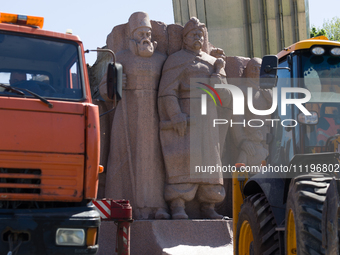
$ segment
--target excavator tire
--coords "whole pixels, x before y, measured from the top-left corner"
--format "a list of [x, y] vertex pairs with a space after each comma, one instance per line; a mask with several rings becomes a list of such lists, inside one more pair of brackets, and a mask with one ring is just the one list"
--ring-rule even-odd
[[325, 250], [322, 246], [322, 233], [321, 229], [322, 223], [322, 218], [323, 204], [325, 200], [328, 187], [332, 178], [324, 175], [304, 175], [292, 179], [290, 184], [286, 206], [285, 229], [286, 229], [285, 236], [286, 255], [297, 254], [311, 254], [316, 255], [321, 254], [325, 254]]
[[236, 255], [266, 255], [279, 254], [279, 243], [278, 234], [276, 230], [276, 224], [269, 204], [264, 194], [260, 193], [247, 197], [242, 205], [237, 225], [236, 240]]
[[322, 219], [322, 242], [323, 246], [326, 250], [326, 255], [339, 254], [340, 240], [340, 179], [334, 179], [330, 183], [327, 192], [325, 201], [323, 206]]

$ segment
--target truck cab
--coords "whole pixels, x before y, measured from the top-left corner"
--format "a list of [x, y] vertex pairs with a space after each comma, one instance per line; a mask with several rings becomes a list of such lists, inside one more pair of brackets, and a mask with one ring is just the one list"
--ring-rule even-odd
[[98, 251], [97, 236], [101, 218], [90, 202], [97, 197], [99, 165], [99, 117], [98, 108], [92, 102], [89, 82], [82, 43], [78, 37], [73, 35], [42, 30], [43, 18], [37, 17], [0, 13], [0, 117], [1, 121], [0, 130], [0, 254], [6, 254], [15, 249], [21, 254], [94, 254]]

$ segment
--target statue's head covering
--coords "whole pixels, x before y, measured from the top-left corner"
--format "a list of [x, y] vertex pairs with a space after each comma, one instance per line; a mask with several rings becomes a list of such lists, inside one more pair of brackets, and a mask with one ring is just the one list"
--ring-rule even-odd
[[200, 22], [196, 17], [192, 17], [185, 25], [183, 31], [183, 36], [186, 36], [191, 30], [196, 29], [200, 29], [204, 34], [205, 30], [205, 24]]
[[151, 23], [149, 17], [147, 13], [143, 12], [135, 12], [130, 16], [128, 24], [129, 25], [129, 29], [130, 35], [133, 35], [133, 32], [138, 28], [144, 27], [152, 29]]
[[251, 58], [249, 62], [247, 64], [247, 68], [248, 66], [251, 67], [255, 65], [256, 66], [261, 65], [262, 61], [262, 59], [257, 57], [253, 57], [255, 58]]

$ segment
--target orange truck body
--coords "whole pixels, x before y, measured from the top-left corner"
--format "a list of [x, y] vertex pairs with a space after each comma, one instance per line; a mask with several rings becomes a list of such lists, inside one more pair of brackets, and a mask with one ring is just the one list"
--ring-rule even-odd
[[[96, 236], [99, 228], [100, 220], [99, 216], [89, 202], [97, 196], [100, 148], [99, 114], [97, 105], [92, 104], [90, 87], [82, 42], [77, 36], [47, 31], [34, 27], [23, 25], [0, 23], [0, 34], [28, 38], [65, 42], [70, 42], [77, 48], [78, 56], [77, 61], [79, 76], [82, 81], [79, 90], [83, 94], [75, 100], [64, 99], [60, 96], [53, 98], [46, 97], [53, 107], [49, 107], [38, 98], [29, 95], [23, 96], [5, 93], [0, 95], [0, 250], [0, 254], [7, 254], [10, 246], [9, 236], [13, 236], [13, 240], [25, 236], [18, 254], [95, 254], [98, 248]], [[74, 246], [67, 241], [60, 241], [56, 235], [57, 231], [64, 231], [64, 236], [82, 233], [84, 241]], [[38, 226], [34, 228], [22, 221], [21, 215], [28, 221], [32, 218]], [[72, 75], [68, 75], [70, 80], [66, 81], [69, 90], [73, 89]], [[0, 70], [9, 68], [2, 57], [0, 65]], [[51, 240], [46, 240], [46, 231], [51, 231]], [[31, 204], [26, 208], [17, 204]], [[2, 46], [0, 36], [0, 52]], [[39, 203], [38, 207], [31, 206]], [[78, 225], [77, 220], [83, 222]], [[53, 69], [63, 68], [57, 66]], [[81, 215], [77, 219], [75, 215]]]

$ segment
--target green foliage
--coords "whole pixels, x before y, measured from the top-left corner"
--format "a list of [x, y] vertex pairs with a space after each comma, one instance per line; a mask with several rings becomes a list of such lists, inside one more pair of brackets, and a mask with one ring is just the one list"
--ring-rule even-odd
[[326, 37], [326, 33], [325, 29], [317, 29], [317, 28], [313, 26], [311, 29], [310, 34], [310, 38], [316, 37], [318, 36], [325, 35]]
[[340, 18], [338, 17], [333, 17], [330, 21], [328, 20], [323, 22], [323, 28], [326, 32], [327, 37], [331, 40], [338, 41], [340, 41]]

